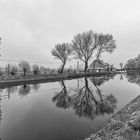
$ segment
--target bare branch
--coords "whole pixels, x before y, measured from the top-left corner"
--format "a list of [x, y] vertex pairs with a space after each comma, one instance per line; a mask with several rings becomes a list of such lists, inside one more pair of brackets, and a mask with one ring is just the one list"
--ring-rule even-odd
[[96, 49], [97, 45], [97, 34], [92, 32], [93, 31], [90, 31], [86, 32], [77, 34], [79, 35], [74, 36], [74, 38], [72, 42], [73, 53], [76, 58], [81, 60], [81, 61], [85, 62], [85, 72], [87, 71], [88, 65], [88, 61], [92, 56], [94, 50]]
[[65, 65], [68, 59], [72, 52], [72, 49], [71, 49], [69, 44], [68, 43], [64, 43], [62, 44], [58, 44], [54, 47], [56, 48], [52, 50], [52, 55], [57, 59], [61, 60], [63, 64], [62, 65], [61, 72], [62, 74]]

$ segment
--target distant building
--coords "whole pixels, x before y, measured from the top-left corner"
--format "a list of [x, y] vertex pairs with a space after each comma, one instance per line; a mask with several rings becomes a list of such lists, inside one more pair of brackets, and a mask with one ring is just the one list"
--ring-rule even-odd
[[[95, 71], [96, 72], [105, 72], [106, 71], [107, 72], [116, 71], [116, 68], [114, 66], [104, 62], [103, 60], [98, 59], [95, 63], [95, 59], [89, 66], [88, 71], [91, 72]], [[94, 62], [95, 64], [95, 69], [94, 66]]]

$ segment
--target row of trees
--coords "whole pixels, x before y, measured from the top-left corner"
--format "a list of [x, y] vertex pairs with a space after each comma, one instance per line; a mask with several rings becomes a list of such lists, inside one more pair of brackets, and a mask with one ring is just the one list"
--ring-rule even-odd
[[[78, 59], [83, 62], [85, 63], [84, 73], [85, 72], [87, 72], [88, 67], [88, 63], [91, 58], [93, 58], [93, 54], [95, 51], [95, 61], [94, 63], [100, 58], [102, 53], [105, 52], [107, 52], [112, 53], [116, 47], [116, 44], [114, 39], [112, 35], [111, 34], [95, 33], [92, 31], [88, 31], [86, 32], [80, 33], [75, 36], [74, 37], [71, 43], [64, 43], [55, 45], [55, 47], [52, 51], [52, 55], [57, 59], [61, 60], [62, 64], [60, 70], [61, 73], [63, 73], [64, 68], [67, 61], [72, 59], [73, 58]], [[94, 65], [95, 68], [95, 64]]]
[[140, 56], [139, 54], [136, 58], [128, 60], [124, 67], [124, 69], [132, 70], [135, 69], [140, 69]]
[[13, 76], [17, 73], [22, 72], [25, 77], [29, 72], [31, 72], [32, 71], [34, 75], [37, 75], [41, 73], [46, 73], [47, 71], [51, 71], [51, 69], [43, 67], [44, 66], [39, 66], [36, 64], [32, 65], [32, 66], [26, 61], [20, 61], [22, 62], [18, 63], [18, 65], [11, 64], [7, 64], [5, 68], [5, 71], [4, 72], [8, 75], [12, 75]]

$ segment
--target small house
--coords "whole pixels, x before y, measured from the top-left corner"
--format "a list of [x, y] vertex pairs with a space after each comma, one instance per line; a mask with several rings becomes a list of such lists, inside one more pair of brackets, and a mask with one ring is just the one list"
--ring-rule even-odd
[[114, 67], [114, 66], [104, 62], [105, 61], [99, 59], [95, 61], [95, 59], [89, 66], [88, 71], [91, 72], [95, 71], [96, 72], [106, 72], [104, 71], [109, 72], [114, 71], [117, 69], [115, 68]]

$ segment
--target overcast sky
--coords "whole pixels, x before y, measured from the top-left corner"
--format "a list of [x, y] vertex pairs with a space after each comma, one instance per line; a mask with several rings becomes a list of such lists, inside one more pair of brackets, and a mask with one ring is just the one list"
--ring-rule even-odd
[[99, 33], [101, 32], [105, 33], [109, 33], [113, 35], [116, 40], [117, 46], [116, 50], [111, 54], [106, 54], [102, 55], [102, 59], [107, 62], [114, 64], [117, 68], [120, 62], [126, 63], [128, 59], [136, 57], [140, 52], [140, 0], [0, 0], [0, 34], [2, 41], [1, 48], [2, 58], [18, 60], [24, 59], [30, 61], [47, 61], [56, 62], [50, 52], [54, 47], [56, 43], [70, 42], [77, 33], [81, 33], [85, 31], [92, 30]]

